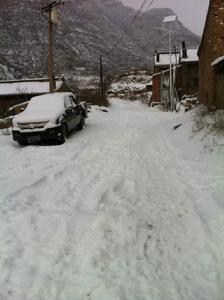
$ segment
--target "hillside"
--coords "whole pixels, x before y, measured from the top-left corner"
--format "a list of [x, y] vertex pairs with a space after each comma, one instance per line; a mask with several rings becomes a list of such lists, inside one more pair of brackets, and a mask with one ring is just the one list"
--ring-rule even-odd
[[[98, 67], [99, 54], [102, 54], [104, 58], [104, 64], [108, 71], [116, 71], [133, 67], [142, 68], [148, 66], [152, 63], [152, 54], [155, 49], [167, 50], [168, 44], [168, 39], [166, 33], [160, 33], [160, 37], [158, 40], [158, 32], [151, 27], [156, 26], [162, 26], [163, 17], [174, 12], [168, 9], [154, 9], [142, 15], [129, 30], [115, 50], [108, 54], [113, 47], [122, 35], [136, 12], [134, 9], [124, 6], [120, 1], [114, 0], [92, 0], [91, 2], [86, 0], [67, 0], [64, 6], [60, 8], [61, 20], [55, 32], [55, 43], [56, 73], [75, 76], [77, 68], [83, 67], [89, 70], [97, 71]], [[0, 59], [0, 78], [5, 78], [29, 76], [41, 76], [47, 73], [46, 60], [47, 62], [47, 23], [46, 16], [41, 13], [40, 7], [48, 1], [36, 0], [9, 0], [0, 4], [0, 34], [1, 38]], [[194, 34], [183, 26], [180, 22], [176, 22], [175, 29], [174, 42], [178, 49], [182, 40], [185, 40], [188, 46], [194, 46], [199, 44], [199, 37]]]

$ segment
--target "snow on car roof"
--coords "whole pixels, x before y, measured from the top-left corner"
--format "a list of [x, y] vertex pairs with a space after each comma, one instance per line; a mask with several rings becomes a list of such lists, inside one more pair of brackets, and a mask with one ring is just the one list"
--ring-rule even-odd
[[28, 111], [32, 110], [33, 111], [46, 111], [59, 110], [64, 108], [64, 97], [67, 95], [72, 95], [72, 93], [51, 93], [53, 94], [48, 94], [40, 96], [33, 97], [30, 101], [28, 105], [26, 110]]
[[59, 102], [63, 102], [65, 96], [69, 96], [74, 95], [70, 92], [66, 92], [62, 93], [57, 92], [59, 93], [49, 93], [44, 95], [36, 96], [32, 98], [31, 97], [30, 103], [36, 102], [40, 103], [44, 103], [49, 102], [47, 103]]
[[[35, 94], [39, 94], [48, 93], [49, 91], [49, 81], [46, 79], [36, 78], [38, 79], [31, 79], [21, 80], [15, 81], [17, 80], [7, 81], [0, 81], [0, 95], [9, 95], [28, 94], [30, 95]], [[63, 83], [63, 79], [60, 79], [56, 80], [56, 90], [60, 88]]]
[[40, 122], [44, 120], [53, 120], [57, 117], [61, 115], [64, 111], [65, 110], [64, 101], [65, 96], [69, 96], [74, 94], [70, 93], [51, 93], [53, 94], [48, 94], [40, 96], [33, 97], [26, 108], [23, 112], [15, 116], [14, 120], [18, 122], [32, 122], [30, 121]]

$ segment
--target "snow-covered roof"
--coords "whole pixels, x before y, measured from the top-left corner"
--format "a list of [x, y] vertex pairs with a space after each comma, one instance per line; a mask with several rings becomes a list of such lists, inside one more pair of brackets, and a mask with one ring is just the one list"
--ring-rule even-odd
[[184, 62], [197, 62], [199, 59], [197, 54], [198, 52], [198, 48], [193, 48], [195, 49], [191, 48], [193, 49], [187, 49], [187, 58], [184, 58], [183, 55], [183, 49], [181, 49], [181, 61]]
[[221, 62], [224, 61], [224, 56], [222, 56], [218, 58], [212, 62], [211, 66], [215, 66]]
[[[170, 54], [168, 53], [155, 53], [154, 58], [155, 66], [169, 66], [170, 64]], [[179, 62], [180, 57], [180, 53], [173, 53], [171, 56], [171, 63], [174, 64], [178, 64]], [[159, 55], [159, 61], [157, 61], [157, 55]]]
[[[48, 93], [49, 91], [49, 83], [48, 79], [36, 78], [38, 79], [13, 80], [7, 81], [0, 81], [0, 95], [10, 95], [27, 94], [31, 94], [29, 95], [36, 94], [41, 94]], [[56, 90], [57, 90], [61, 87], [63, 83], [63, 79], [56, 79]]]

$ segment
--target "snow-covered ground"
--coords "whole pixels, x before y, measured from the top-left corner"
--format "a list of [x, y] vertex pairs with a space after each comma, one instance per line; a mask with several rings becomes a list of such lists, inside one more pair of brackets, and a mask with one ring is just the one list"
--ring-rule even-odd
[[152, 92], [147, 90], [147, 86], [152, 88], [152, 76], [148, 75], [148, 71], [131, 71], [126, 73], [115, 76], [112, 82], [109, 90], [109, 94], [112, 98], [117, 97], [115, 98], [120, 98], [124, 100], [128, 99], [134, 101], [140, 101], [144, 103], [149, 103], [150, 100], [152, 95]]
[[[199, 136], [188, 139], [191, 135], [190, 114], [177, 114], [156, 112], [137, 102], [131, 103], [114, 99], [108, 113], [93, 108], [84, 131], [73, 134], [63, 146], [35, 146], [21, 147], [12, 141], [10, 136], [0, 136], [0, 300], [100, 300], [224, 300], [224, 294], [224, 155], [204, 151]], [[180, 123], [181, 127], [174, 131], [173, 126]]]

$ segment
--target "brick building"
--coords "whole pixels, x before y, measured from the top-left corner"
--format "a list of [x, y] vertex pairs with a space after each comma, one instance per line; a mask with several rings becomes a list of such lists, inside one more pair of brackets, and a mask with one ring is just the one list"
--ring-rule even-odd
[[[197, 53], [199, 48], [190, 49], [186, 48], [185, 42], [183, 42], [181, 50], [172, 54], [171, 59], [172, 65], [172, 69], [174, 88], [174, 94], [175, 98], [180, 98], [184, 95], [193, 95], [198, 93], [199, 89], [199, 63]], [[169, 107], [169, 93], [170, 61], [170, 56], [168, 52], [155, 52], [154, 57], [154, 64], [153, 87], [153, 92], [151, 102], [157, 102], [166, 103]]]
[[[154, 73], [152, 79], [153, 82], [151, 102], [161, 102], [165, 106], [169, 107], [169, 87], [170, 69], [169, 71], [170, 65], [170, 56], [169, 52], [158, 52], [156, 51], [154, 55]], [[173, 52], [171, 56], [171, 60], [172, 66], [176, 66], [179, 64], [180, 56], [180, 52]]]
[[224, 40], [224, 0], [210, 0], [205, 26], [200, 47], [198, 52], [199, 60], [199, 89], [200, 101], [209, 107], [224, 108]]

